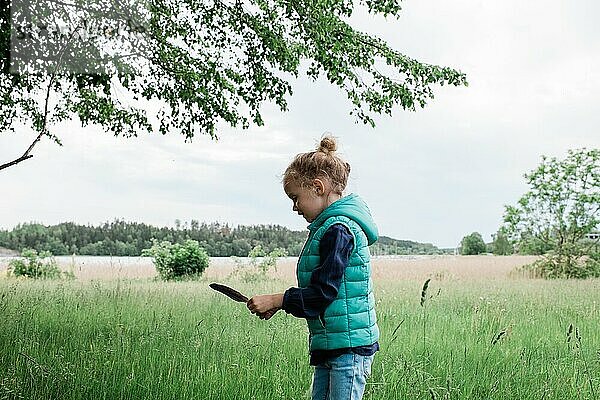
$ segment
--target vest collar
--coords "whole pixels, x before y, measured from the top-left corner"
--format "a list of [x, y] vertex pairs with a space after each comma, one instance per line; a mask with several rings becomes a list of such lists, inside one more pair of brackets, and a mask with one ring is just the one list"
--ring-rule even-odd
[[337, 200], [331, 204], [326, 208], [317, 216], [313, 222], [308, 225], [308, 230], [313, 231], [317, 229], [330, 217], [334, 214], [334, 210], [347, 203], [354, 202], [359, 195], [352, 193]]
[[368, 239], [369, 245], [373, 244], [378, 238], [378, 231], [367, 205], [357, 194], [352, 193], [335, 201], [322, 211], [308, 227], [310, 232], [315, 232], [328, 218], [336, 216], [344, 216], [349, 218], [358, 223], [365, 233]]

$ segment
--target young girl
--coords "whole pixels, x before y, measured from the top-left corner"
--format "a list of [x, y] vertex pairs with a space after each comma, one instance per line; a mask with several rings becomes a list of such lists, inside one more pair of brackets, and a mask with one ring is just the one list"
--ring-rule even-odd
[[299, 287], [290, 288], [284, 293], [253, 296], [247, 303], [249, 310], [263, 319], [269, 319], [280, 309], [299, 318], [306, 318], [309, 330], [310, 364], [315, 367], [312, 389], [312, 399], [347, 400], [361, 399], [364, 392], [366, 379], [371, 374], [371, 366], [375, 353], [379, 348], [379, 330], [376, 322], [375, 305], [371, 275], [370, 253], [368, 247], [378, 239], [378, 231], [367, 206], [361, 198], [354, 194], [343, 197], [342, 193], [346, 186], [350, 169], [350, 165], [335, 155], [336, 143], [334, 138], [325, 136], [316, 151], [298, 154], [284, 173], [283, 184], [284, 190], [293, 203], [293, 209], [309, 223], [309, 235], [299, 258], [296, 271]]

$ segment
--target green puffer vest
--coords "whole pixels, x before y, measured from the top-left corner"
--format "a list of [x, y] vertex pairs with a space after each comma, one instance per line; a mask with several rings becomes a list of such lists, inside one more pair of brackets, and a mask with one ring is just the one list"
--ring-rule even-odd
[[378, 233], [366, 203], [358, 195], [352, 194], [335, 202], [325, 209], [309, 226], [309, 235], [297, 264], [297, 276], [299, 287], [305, 287], [309, 285], [312, 272], [320, 263], [319, 246], [321, 239], [332, 224], [341, 224], [346, 226], [354, 237], [354, 248], [351, 254], [336, 298], [318, 319], [307, 319], [310, 336], [310, 350], [328, 350], [361, 346], [373, 344], [379, 339], [379, 330], [376, 322], [375, 303], [371, 273], [370, 253], [368, 247], [378, 239]]

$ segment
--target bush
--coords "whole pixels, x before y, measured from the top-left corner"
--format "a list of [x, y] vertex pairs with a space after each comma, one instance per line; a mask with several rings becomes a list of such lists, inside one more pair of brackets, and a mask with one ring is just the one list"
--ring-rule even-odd
[[153, 262], [161, 279], [165, 280], [169, 280], [185, 278], [199, 277], [208, 266], [210, 260], [206, 251], [201, 247], [197, 241], [191, 240], [186, 240], [183, 244], [177, 243], [173, 244], [167, 241], [160, 242], [153, 240], [153, 244], [151, 248], [142, 250], [142, 256], [149, 256], [153, 258]]
[[590, 254], [585, 261], [586, 267], [587, 270], [591, 272], [591, 273], [590, 277], [600, 277], [600, 251], [597, 251]]
[[482, 238], [480, 233], [474, 232], [471, 234], [466, 236], [461, 240], [460, 251], [460, 255], [475, 255], [485, 253], [487, 249], [486, 245]]
[[236, 266], [231, 275], [234, 276], [239, 275], [244, 282], [253, 282], [266, 279], [267, 274], [272, 267], [276, 272], [278, 258], [288, 256], [285, 250], [281, 248], [276, 248], [267, 254], [261, 245], [256, 245], [248, 254], [248, 258], [247, 262], [244, 262], [240, 259], [236, 257], [232, 257]]
[[35, 250], [27, 249], [22, 252], [21, 256], [22, 258], [10, 261], [8, 268], [8, 274], [18, 277], [22, 277], [38, 279], [57, 279], [64, 275], [66, 277], [73, 278], [72, 273], [62, 273], [60, 270], [56, 261], [50, 252], [44, 251], [39, 253]]
[[554, 279], [568, 278], [583, 279], [600, 277], [600, 253], [593, 253], [592, 255], [582, 257], [578, 259], [574, 260], [559, 257], [555, 254], [549, 254], [531, 264], [526, 265], [522, 267], [522, 271], [533, 277], [539, 278]]
[[542, 255], [552, 251], [553, 247], [550, 243], [545, 242], [541, 239], [534, 236], [525, 235], [517, 242], [518, 253], [522, 255]]
[[493, 237], [492, 247], [492, 251], [494, 255], [509, 255], [513, 254], [514, 250], [512, 245], [506, 236], [502, 231], [498, 231]]

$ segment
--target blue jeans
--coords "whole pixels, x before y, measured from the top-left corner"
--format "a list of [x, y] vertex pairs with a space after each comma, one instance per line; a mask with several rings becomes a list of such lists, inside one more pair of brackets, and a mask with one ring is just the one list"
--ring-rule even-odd
[[352, 353], [347, 353], [331, 359], [324, 363], [315, 366], [312, 389], [312, 400], [361, 400], [365, 389], [366, 379], [371, 375], [371, 366], [375, 355], [363, 356]]

